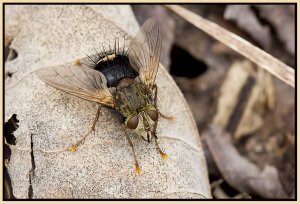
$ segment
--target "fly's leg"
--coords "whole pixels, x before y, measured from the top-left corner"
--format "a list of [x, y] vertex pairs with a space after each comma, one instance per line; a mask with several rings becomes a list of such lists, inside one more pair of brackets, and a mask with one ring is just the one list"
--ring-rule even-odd
[[155, 140], [156, 146], [163, 160], [167, 160], [168, 156], [165, 152], [163, 152], [159, 146], [157, 139], [158, 139], [156, 134], [154, 134], [154, 138]]
[[133, 156], [134, 158], [135, 164], [136, 170], [135, 168], [136, 175], [140, 174], [141, 170], [141, 169], [138, 163], [136, 156], [134, 147], [132, 142], [130, 138], [127, 133], [126, 128], [125, 130], [125, 134], [128, 142], [132, 149]]
[[[158, 124], [158, 120], [156, 120], [154, 125], [153, 132], [154, 137], [156, 145], [157, 148], [159, 152], [162, 157], [163, 160], [166, 160], [168, 157], [169, 156], [160, 149], [162, 148], [160, 148], [157, 140], [158, 138], [156, 134], [157, 124]], [[152, 87], [152, 89], [154, 92], [154, 106], [157, 110], [157, 85], [154, 84]], [[168, 117], [169, 116], [164, 116], [163, 114], [158, 111], [159, 114], [164, 118], [168, 119], [173, 120], [173, 117], [172, 116]]]
[[87, 133], [77, 142], [76, 143], [71, 145], [68, 149], [68, 150], [73, 152], [77, 150], [78, 147], [85, 139], [91, 132], [95, 130], [95, 126], [97, 121], [98, 121], [100, 113], [101, 107], [103, 106], [99, 105], [96, 115], [94, 119], [91, 127]]
[[171, 121], [173, 121], [176, 119], [172, 116], [167, 116], [161, 113], [157, 108], [157, 99], [158, 89], [156, 84], [155, 83], [152, 87], [152, 89], [154, 92], [154, 106], [158, 111], [159, 115], [163, 118]]
[[163, 152], [159, 146], [157, 139], [158, 139], [156, 132], [158, 121], [157, 119], [154, 124], [153, 132], [152, 133], [154, 137], [156, 146], [158, 150], [160, 155], [161, 155], [162, 159], [165, 160], [169, 157], [168, 156], [165, 152]]

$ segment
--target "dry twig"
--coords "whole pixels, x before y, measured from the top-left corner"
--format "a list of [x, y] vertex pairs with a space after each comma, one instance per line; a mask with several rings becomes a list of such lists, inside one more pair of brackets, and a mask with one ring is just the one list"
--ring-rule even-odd
[[240, 37], [212, 22], [203, 18], [199, 15], [195, 14], [180, 6], [174, 5], [164, 5], [169, 9], [198, 28], [205, 32], [214, 38], [223, 43], [229, 47], [242, 55], [248, 59], [255, 63], [260, 67], [266, 70], [281, 80], [293, 87], [295, 87], [295, 73], [294, 69], [288, 66], [279, 60]]

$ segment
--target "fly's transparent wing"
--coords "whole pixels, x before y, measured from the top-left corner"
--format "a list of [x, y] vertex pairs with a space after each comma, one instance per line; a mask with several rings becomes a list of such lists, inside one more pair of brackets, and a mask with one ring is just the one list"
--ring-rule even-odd
[[128, 51], [128, 55], [131, 66], [136, 70], [139, 74], [140, 79], [147, 85], [153, 86], [156, 76], [159, 64], [160, 55], [162, 43], [160, 27], [158, 23], [155, 19], [151, 18], [145, 22], [140, 31], [136, 35], [129, 46]]
[[104, 105], [108, 106], [113, 107], [115, 106], [113, 98], [107, 87], [107, 81], [104, 75], [100, 72], [89, 68], [73, 65], [64, 65], [60, 66], [57, 66], [42, 68], [36, 71], [37, 74], [40, 79], [49, 85], [60, 90], [64, 91], [68, 93], [82, 98], [87, 100], [97, 102]]

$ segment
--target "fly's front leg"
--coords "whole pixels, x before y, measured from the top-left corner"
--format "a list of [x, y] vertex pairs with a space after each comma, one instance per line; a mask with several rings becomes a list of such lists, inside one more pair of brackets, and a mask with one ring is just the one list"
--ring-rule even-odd
[[155, 140], [156, 146], [163, 160], [167, 160], [168, 156], [165, 152], [163, 152], [159, 146], [157, 139], [158, 139], [156, 134], [154, 134], [154, 138]]
[[160, 155], [161, 155], [163, 160], [165, 160], [169, 157], [168, 156], [165, 152], [163, 152], [159, 146], [157, 139], [158, 139], [156, 132], [158, 121], [159, 120], [156, 120], [154, 126], [153, 131], [152, 135], [153, 134], [155, 141], [155, 143]]
[[135, 163], [136, 171], [135, 169], [136, 175], [140, 174], [141, 170], [141, 169], [137, 160], [135, 152], [134, 146], [130, 138], [127, 133], [126, 128], [125, 129], [125, 134], [128, 142], [132, 149], [132, 151]]
[[94, 119], [91, 127], [87, 133], [77, 142], [76, 143], [71, 145], [68, 149], [68, 150], [73, 152], [77, 150], [78, 147], [85, 139], [91, 132], [95, 130], [95, 126], [97, 121], [98, 121], [100, 113], [101, 107], [103, 106], [99, 105], [98, 108], [96, 115]]
[[158, 110], [157, 105], [157, 99], [158, 89], [156, 84], [155, 83], [152, 87], [152, 89], [154, 93], [154, 106], [158, 112], [161, 117], [168, 120], [174, 121], [176, 119], [172, 116], [167, 116], [163, 114]]
[[[168, 157], [168, 155], [162, 151], [160, 147], [159, 146], [157, 139], [158, 139], [156, 132], [158, 121], [159, 120], [156, 120], [154, 126], [152, 134], [153, 134], [155, 141], [155, 143], [160, 155], [162, 156], [163, 160], [166, 160]], [[154, 84], [152, 87], [152, 89], [154, 92], [154, 106], [158, 112], [160, 116], [161, 115], [164, 118], [172, 120], [173, 118], [172, 116], [170, 117], [165, 116], [161, 113], [160, 112], [157, 107], [157, 96], [158, 90], [157, 85]]]

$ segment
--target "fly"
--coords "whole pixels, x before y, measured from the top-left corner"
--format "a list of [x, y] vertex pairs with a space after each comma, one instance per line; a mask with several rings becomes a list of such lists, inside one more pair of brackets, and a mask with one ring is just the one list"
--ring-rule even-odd
[[149, 19], [144, 24], [141, 29], [132, 40], [126, 52], [120, 53], [115, 42], [115, 50], [109, 53], [104, 52], [102, 55], [97, 52], [98, 56], [97, 60], [90, 58], [94, 66], [86, 66], [78, 61], [73, 65], [67, 65], [48, 67], [37, 70], [37, 74], [40, 79], [49, 85], [65, 92], [87, 100], [99, 103], [99, 107], [91, 128], [84, 136], [81, 140], [69, 147], [69, 151], [76, 151], [78, 146], [95, 128], [96, 122], [99, 117], [101, 105], [107, 107], [112, 108], [117, 110], [122, 118], [126, 138], [131, 146], [136, 168], [136, 174], [139, 174], [141, 170], [136, 155], [134, 146], [127, 132], [129, 130], [133, 131], [144, 140], [150, 143], [153, 137], [157, 148], [163, 159], [167, 159], [167, 154], [161, 150], [157, 141], [158, 137], [156, 132], [159, 116], [168, 119], [173, 118], [164, 115], [160, 112], [157, 106], [157, 86], [155, 82], [158, 69], [162, 42], [160, 26], [157, 21], [153, 19]]

